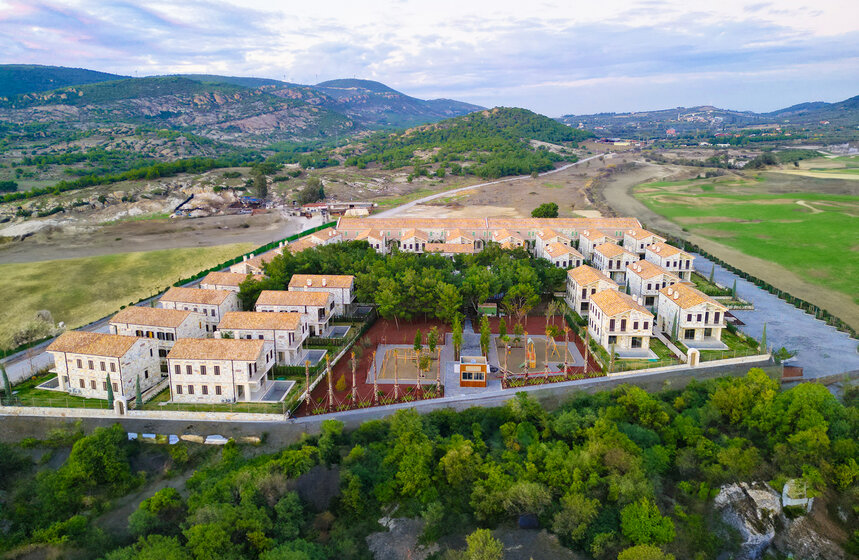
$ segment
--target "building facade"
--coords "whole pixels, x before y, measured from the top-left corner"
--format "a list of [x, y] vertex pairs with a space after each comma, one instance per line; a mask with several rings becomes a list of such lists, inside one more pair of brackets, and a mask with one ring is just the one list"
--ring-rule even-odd
[[179, 310], [192, 311], [203, 315], [205, 322], [204, 326], [207, 333], [213, 333], [225, 313], [239, 310], [239, 304], [236, 292], [224, 290], [207, 290], [192, 288], [171, 287], [160, 299], [159, 303], [162, 308]]
[[658, 299], [658, 294], [660, 289], [679, 283], [681, 278], [646, 260], [642, 260], [631, 264], [627, 268], [627, 284], [630, 295], [643, 301], [643, 305], [652, 311], [656, 311]]
[[117, 313], [109, 322], [110, 333], [126, 336], [133, 336], [154, 339], [163, 365], [166, 366], [166, 355], [177, 339], [184, 338], [204, 338], [208, 335], [205, 327], [206, 322], [202, 314], [193, 311], [135, 306], [130, 306]]
[[[209, 272], [201, 281], [199, 287], [202, 289], [231, 291], [238, 293], [240, 290], [240, 284], [249, 278], [247, 274], [232, 272]], [[259, 281], [265, 278], [262, 274], [251, 274], [251, 279]]]
[[334, 315], [347, 315], [350, 307], [355, 301], [355, 277], [351, 275], [322, 275], [296, 274], [291, 277], [288, 287], [288, 291], [309, 292], [328, 292], [334, 297]]
[[648, 350], [652, 333], [653, 315], [637, 301], [630, 296], [615, 290], [604, 290], [595, 294], [591, 297], [588, 318], [588, 326], [591, 337], [609, 352], [616, 352], [626, 350]]
[[594, 248], [592, 262], [593, 266], [607, 276], [617, 283], [623, 285], [626, 283], [626, 271], [628, 265], [638, 260], [637, 255], [626, 250], [615, 243], [611, 242], [598, 245]]
[[254, 309], [259, 312], [277, 312], [298, 313], [302, 314], [302, 322], [308, 326], [310, 336], [325, 336], [329, 328], [330, 320], [335, 308], [333, 295], [328, 292], [310, 292], [265, 290], [260, 293]]
[[155, 339], [82, 331], [66, 331], [48, 346], [47, 350], [54, 357], [54, 370], [57, 374], [60, 389], [70, 394], [87, 398], [108, 399], [108, 383], [115, 397], [135, 398], [138, 378], [142, 392], [161, 381], [160, 364]]
[[589, 303], [591, 295], [604, 290], [618, 290], [618, 285], [608, 277], [599, 271], [587, 265], [582, 265], [568, 271], [567, 276], [565, 301], [571, 309], [581, 316], [586, 317], [589, 311]]
[[251, 340], [263, 340], [270, 341], [273, 345], [276, 363], [280, 365], [303, 365], [302, 360], [305, 354], [303, 344], [308, 335], [309, 330], [307, 324], [302, 322], [301, 314], [285, 312], [277, 313], [255, 312], [228, 312], [224, 317], [218, 327], [216, 338], [229, 338]]
[[645, 252], [647, 247], [655, 243], [660, 243], [665, 242], [664, 238], [646, 230], [641, 228], [631, 228], [624, 231], [623, 238], [623, 248], [632, 253], [636, 254], [640, 260], [645, 258]]
[[653, 244], [647, 247], [645, 251], [645, 259], [650, 262], [659, 265], [667, 271], [674, 274], [684, 280], [691, 281], [691, 274], [694, 269], [693, 263], [694, 257], [688, 253], [666, 243], [662, 242]]
[[657, 317], [657, 325], [659, 329], [669, 335], [673, 334], [675, 320], [677, 324], [677, 338], [685, 343], [713, 343], [721, 341], [722, 330], [725, 326], [725, 314], [727, 308], [713, 299], [688, 284], [680, 283], [660, 289], [658, 298]]

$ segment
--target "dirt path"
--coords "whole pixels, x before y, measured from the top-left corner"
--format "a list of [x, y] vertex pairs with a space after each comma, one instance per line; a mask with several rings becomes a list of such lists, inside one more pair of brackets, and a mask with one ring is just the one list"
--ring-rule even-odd
[[631, 172], [611, 178], [602, 193], [613, 210], [620, 215], [637, 217], [647, 227], [682, 237], [698, 245], [710, 253], [746, 272], [764, 280], [780, 289], [812, 303], [831, 312], [855, 328], [859, 329], [859, 307], [850, 295], [825, 289], [818, 285], [807, 281], [799, 275], [777, 264], [751, 256], [707, 238], [688, 232], [683, 232], [678, 225], [652, 211], [632, 195], [632, 188], [636, 185], [647, 181], [667, 178], [680, 172], [680, 168], [643, 163]]

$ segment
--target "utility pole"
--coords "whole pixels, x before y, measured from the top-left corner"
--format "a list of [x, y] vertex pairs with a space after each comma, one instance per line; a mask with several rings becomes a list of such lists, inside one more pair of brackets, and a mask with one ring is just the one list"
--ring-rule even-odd
[[356, 374], [356, 360], [354, 351], [351, 352], [352, 374], [352, 405], [355, 406], [357, 405], [357, 397]]
[[373, 377], [373, 398], [374, 404], [378, 405], [378, 383], [377, 379], [376, 358], [376, 352], [374, 349], [372, 357]]
[[330, 411], [333, 407], [334, 398], [333, 391], [332, 377], [332, 373], [330, 365], [330, 359], [326, 353], [326, 365], [328, 381], [328, 408]]
[[310, 389], [310, 385], [309, 366], [310, 365], [309, 360], [305, 360], [306, 385], [305, 403], [309, 414], [309, 409], [311, 405]]

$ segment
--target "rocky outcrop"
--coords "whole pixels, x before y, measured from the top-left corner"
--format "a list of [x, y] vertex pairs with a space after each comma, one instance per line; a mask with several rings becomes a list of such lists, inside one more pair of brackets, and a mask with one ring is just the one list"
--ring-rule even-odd
[[823, 535], [821, 530], [816, 525], [811, 516], [803, 516], [793, 520], [786, 520], [785, 526], [776, 532], [772, 547], [785, 556], [806, 560], [841, 560], [845, 558], [845, 553], [836, 543]]
[[775, 490], [765, 483], [742, 483], [723, 486], [713, 502], [720, 509], [724, 520], [739, 532], [743, 540], [738, 558], [744, 560], [755, 560], [761, 557], [775, 537], [778, 520], [782, 515], [780, 496]]

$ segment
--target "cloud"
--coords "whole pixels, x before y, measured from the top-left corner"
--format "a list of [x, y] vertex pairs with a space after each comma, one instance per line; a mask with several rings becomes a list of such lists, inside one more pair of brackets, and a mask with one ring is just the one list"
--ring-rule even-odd
[[368, 5], [320, 0], [275, 10], [261, 0], [237, 4], [188, 0], [180, 3], [76, 0], [31, 2], [0, 0], [0, 51], [3, 62], [51, 64], [91, 68], [133, 75], [191, 72], [262, 76], [304, 83], [354, 76], [378, 80], [418, 97], [451, 97], [486, 105], [520, 105], [551, 114], [664, 107], [680, 101], [691, 104], [705, 101], [725, 105], [741, 102], [740, 108], [771, 109], [798, 101], [798, 93], [831, 100], [859, 88], [856, 57], [859, 40], [859, 8], [832, 0], [819, 0], [812, 10], [797, 0], [774, 3], [727, 0], [703, 8], [684, 0], [616, 1], [592, 10], [571, 10], [567, 2], [538, 2], [527, 9], [513, 2], [440, 0], [433, 3], [384, 0]]

